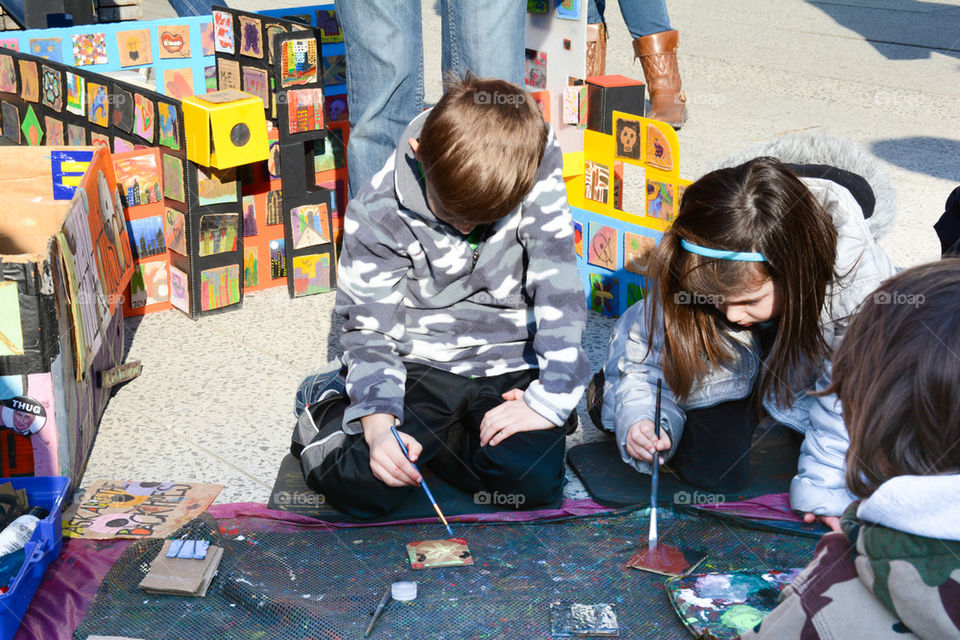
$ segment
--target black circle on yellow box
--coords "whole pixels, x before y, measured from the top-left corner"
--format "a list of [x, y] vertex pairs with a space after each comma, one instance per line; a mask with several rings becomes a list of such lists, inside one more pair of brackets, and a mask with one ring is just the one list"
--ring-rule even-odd
[[251, 133], [247, 124], [243, 123], [238, 123], [232, 127], [230, 134], [230, 138], [233, 145], [237, 147], [243, 147], [251, 140]]
[[27, 396], [16, 396], [12, 398], [0, 400], [0, 420], [3, 426], [9, 428], [22, 435], [30, 435], [40, 430], [46, 422], [46, 411], [40, 402]]

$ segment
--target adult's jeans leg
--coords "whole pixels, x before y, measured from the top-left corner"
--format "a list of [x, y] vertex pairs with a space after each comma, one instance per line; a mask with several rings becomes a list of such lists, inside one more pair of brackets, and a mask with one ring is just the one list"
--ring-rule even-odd
[[227, 2], [216, 0], [168, 0], [171, 6], [179, 17], [199, 15], [208, 15], [212, 14], [212, 5], [227, 5]]
[[587, 24], [597, 24], [604, 21], [606, 0], [586, 0], [588, 9], [587, 18]]
[[442, 69], [461, 76], [468, 70], [481, 77], [495, 77], [523, 86], [524, 44], [525, 33], [526, 3], [519, 0], [487, 0], [483, 1], [441, 0], [440, 7], [442, 22]]
[[634, 39], [661, 32], [672, 30], [665, 0], [619, 0], [621, 13], [628, 29]]
[[337, 11], [344, 37], [347, 65], [348, 106], [351, 129], [347, 151], [350, 193], [354, 195], [378, 172], [396, 148], [399, 138], [406, 126], [423, 108], [423, 55], [420, 6], [407, 0], [337, 0]]

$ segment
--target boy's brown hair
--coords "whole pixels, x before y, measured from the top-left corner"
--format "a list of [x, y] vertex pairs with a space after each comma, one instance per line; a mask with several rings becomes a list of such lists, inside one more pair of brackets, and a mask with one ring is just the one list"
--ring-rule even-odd
[[[789, 168], [775, 158], [759, 157], [738, 166], [709, 172], [687, 188], [680, 204], [678, 216], [657, 247], [651, 262], [648, 324], [653, 322], [661, 308], [666, 329], [663, 368], [665, 380], [677, 398], [687, 399], [697, 381], [706, 377], [714, 368], [731, 364], [735, 355], [729, 335], [734, 329], [716, 306], [771, 278], [779, 289], [780, 312], [775, 342], [761, 368], [758, 380], [758, 398], [762, 401], [772, 389], [778, 406], [789, 407], [796, 389], [806, 385], [830, 354], [820, 324], [827, 288], [835, 275], [837, 232], [829, 215], [805, 185]], [[681, 240], [705, 247], [736, 252], [759, 252], [766, 258], [763, 263], [705, 257], [682, 249]], [[656, 332], [649, 331], [650, 345]]]
[[851, 438], [846, 457], [846, 483], [852, 492], [863, 499], [869, 496], [885, 481], [900, 475], [954, 474], [960, 472], [960, 259], [952, 258], [906, 270], [885, 281], [863, 304], [834, 354], [831, 385], [820, 394], [836, 393], [841, 402], [844, 421]]
[[479, 224], [500, 220], [515, 208], [533, 188], [548, 134], [548, 128], [535, 102], [522, 88], [503, 80], [479, 78], [468, 72], [462, 79], [452, 75], [446, 78], [444, 95], [428, 115], [419, 137], [419, 158], [440, 207], [457, 217]]

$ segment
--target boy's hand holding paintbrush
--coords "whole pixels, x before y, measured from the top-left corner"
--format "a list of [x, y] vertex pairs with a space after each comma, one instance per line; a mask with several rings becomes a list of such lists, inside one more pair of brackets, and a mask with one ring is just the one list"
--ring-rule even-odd
[[361, 419], [365, 438], [370, 450], [370, 467], [373, 475], [390, 487], [394, 487], [419, 485], [423, 478], [414, 464], [422, 451], [422, 446], [414, 437], [400, 431], [400, 437], [409, 454], [409, 459], [405, 456], [392, 431], [396, 418], [389, 414], [381, 413], [365, 416]]

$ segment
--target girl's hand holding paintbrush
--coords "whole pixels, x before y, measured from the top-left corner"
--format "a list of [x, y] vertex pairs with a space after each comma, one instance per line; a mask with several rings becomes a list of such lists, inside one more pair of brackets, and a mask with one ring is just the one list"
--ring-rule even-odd
[[414, 437], [400, 431], [400, 436], [410, 455], [410, 460], [405, 456], [391, 430], [396, 418], [390, 414], [380, 413], [361, 417], [365, 438], [370, 450], [370, 468], [375, 477], [391, 487], [410, 486], [418, 485], [423, 478], [413, 464], [422, 452], [422, 446]]
[[626, 451], [634, 458], [649, 463], [653, 462], [653, 451], [666, 451], [671, 448], [671, 438], [662, 429], [658, 440], [655, 434], [655, 426], [653, 420], [642, 420], [630, 425], [626, 440]]

